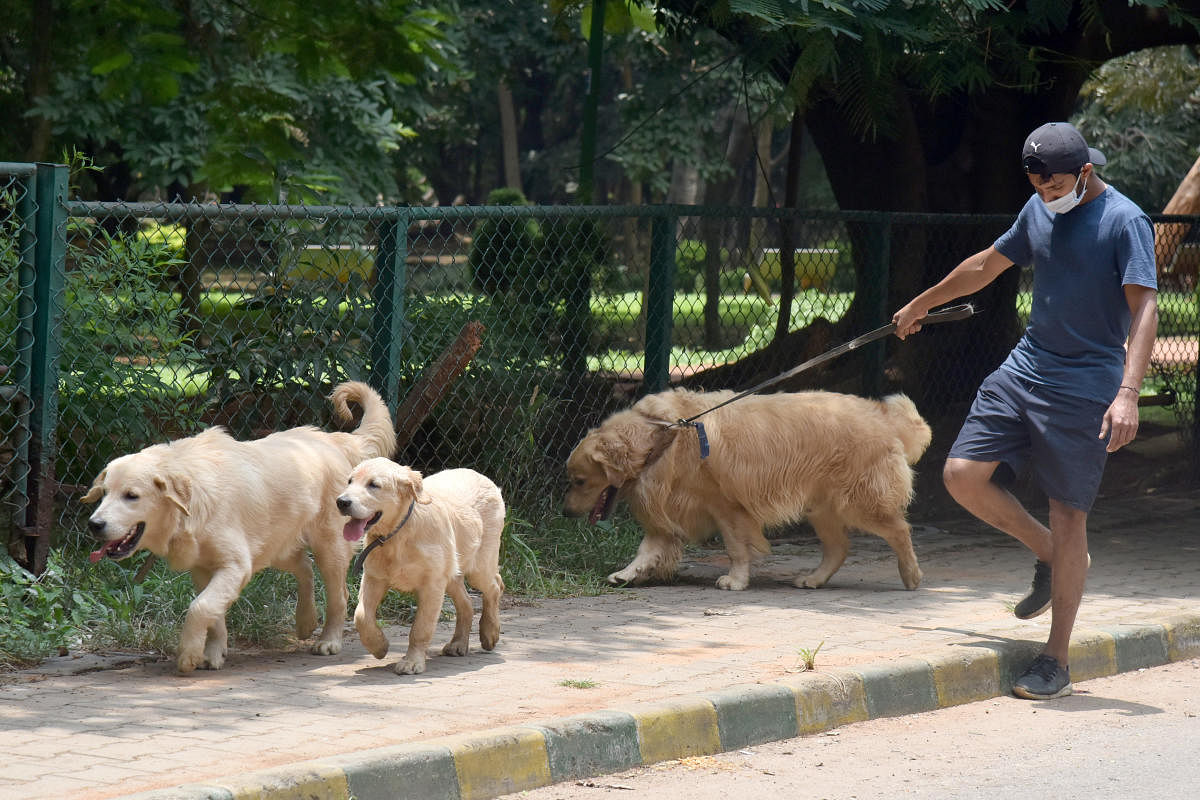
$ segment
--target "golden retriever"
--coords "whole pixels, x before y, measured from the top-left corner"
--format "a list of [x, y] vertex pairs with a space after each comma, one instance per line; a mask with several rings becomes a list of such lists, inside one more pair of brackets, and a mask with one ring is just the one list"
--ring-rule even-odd
[[609, 516], [618, 497], [626, 500], [645, 533], [636, 556], [626, 568], [607, 577], [612, 584], [671, 578], [685, 544], [721, 534], [731, 562], [730, 572], [716, 581], [720, 589], [743, 590], [748, 585], [751, 560], [770, 551], [762, 528], [808, 518], [822, 544], [822, 560], [814, 572], [797, 577], [795, 585], [813, 589], [824, 585], [843, 563], [849, 549], [849, 528], [861, 529], [882, 537], [897, 555], [903, 585], [914, 590], [922, 579], [905, 513], [912, 496], [912, 468], [930, 442], [931, 431], [908, 398], [897, 393], [880, 401], [821, 391], [748, 396], [701, 417], [711, 454], [702, 459], [697, 429], [670, 424], [703, 412], [735, 396], [727, 391], [704, 393], [678, 389], [647, 396], [590, 431], [571, 453], [566, 464], [569, 481], [563, 512], [569, 516], [588, 516], [590, 523]]
[[483, 596], [478, 636], [483, 650], [493, 650], [500, 636], [499, 606], [505, 587], [499, 571], [499, 549], [506, 508], [499, 488], [489, 478], [469, 469], [450, 469], [423, 478], [419, 472], [382, 457], [363, 461], [350, 472], [349, 484], [335, 502], [347, 518], [343, 533], [347, 541], [367, 540], [363, 575], [354, 620], [361, 642], [378, 659], [384, 658], [390, 646], [376, 620], [376, 610], [389, 588], [416, 593], [417, 607], [405, 656], [393, 666], [397, 674], [417, 674], [425, 671], [426, 655], [447, 591], [453, 600], [456, 617], [454, 634], [441, 653], [451, 656], [466, 656], [474, 610], [463, 581], [464, 576]]
[[291, 572], [298, 580], [297, 635], [303, 640], [312, 635], [317, 623], [312, 567], [305, 549], [311, 548], [326, 586], [327, 601], [324, 625], [312, 652], [324, 655], [340, 653], [348, 596], [345, 577], [354, 548], [341, 537], [341, 517], [333, 501], [351, 467], [366, 458], [392, 454], [396, 442], [390, 414], [379, 394], [362, 382], [347, 382], [336, 387], [330, 399], [337, 418], [351, 420], [349, 401], [358, 402], [364, 415], [354, 433], [327, 433], [312, 427], [295, 428], [251, 441], [235, 441], [223, 428], [213, 427], [195, 436], [153, 446], [112, 460], [95, 480], [83, 502], [102, 501], [87, 523], [92, 535], [102, 543], [90, 558], [123, 559], [144, 548], [166, 559], [172, 570], [189, 571], [198, 593], [190, 605], [182, 629], [177, 656], [177, 669], [185, 674], [199, 667], [221, 669], [227, 652], [226, 613], [253, 576], [267, 566]]

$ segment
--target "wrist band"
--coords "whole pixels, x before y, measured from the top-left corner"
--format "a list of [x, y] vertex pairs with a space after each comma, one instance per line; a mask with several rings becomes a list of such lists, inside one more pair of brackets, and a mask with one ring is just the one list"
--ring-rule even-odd
[[1128, 385], [1120, 385], [1118, 389], [1126, 389], [1131, 391], [1136, 394], [1140, 394], [1140, 390], [1132, 386]]

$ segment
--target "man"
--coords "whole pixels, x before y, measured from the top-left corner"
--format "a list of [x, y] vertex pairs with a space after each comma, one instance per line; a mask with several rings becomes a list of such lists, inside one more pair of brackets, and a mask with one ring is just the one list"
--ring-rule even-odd
[[[982, 289], [1015, 263], [1034, 268], [1033, 307], [1024, 335], [1001, 366], [984, 380], [943, 469], [944, 484], [957, 502], [978, 518], [1014, 537], [1031, 549], [1037, 558], [1031, 592], [1015, 606], [1015, 615], [1025, 620], [1052, 609], [1051, 631], [1043, 651], [1014, 685], [1014, 694], [1031, 699], [1050, 699], [1072, 693], [1067, 650], [1090, 562], [1086, 538], [1086, 518], [1096, 496], [1107, 455], [1134, 440], [1138, 425], [1138, 399], [1157, 329], [1156, 280], [1152, 223], [1137, 206], [1099, 178], [1094, 169], [1107, 163], [1070, 123], [1043, 124], [1026, 138], [1020, 162], [1035, 191], [1022, 209], [1015, 224], [990, 247], [964, 260], [939, 282], [916, 297], [893, 316], [900, 339], [921, 329], [918, 321], [933, 308]], [[999, 481], [1028, 465], [1049, 501], [1049, 527], [1037, 521]]]

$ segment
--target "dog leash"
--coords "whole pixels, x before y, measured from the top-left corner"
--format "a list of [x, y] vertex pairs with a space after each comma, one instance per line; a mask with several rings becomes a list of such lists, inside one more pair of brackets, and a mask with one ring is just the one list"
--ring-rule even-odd
[[408, 521], [412, 514], [415, 507], [416, 499], [414, 498], [405, 516], [400, 522], [388, 535], [376, 539], [370, 542], [359, 554], [356, 558], [352, 566], [352, 573], [356, 576], [360, 575], [363, 571], [365, 560], [372, 550], [384, 544], [398, 533]]
[[[691, 417], [668, 424], [666, 428], [687, 426], [695, 428], [699, 439], [701, 459], [706, 458], [709, 454], [709, 443], [702, 423], [696, 421], [702, 416], [775, 384], [813, 367], [895, 332], [897, 325], [893, 322], [863, 334], [807, 361], [736, 395], [717, 405]], [[975, 308], [970, 303], [953, 306], [928, 314], [918, 322], [922, 325], [941, 323], [966, 319], [974, 314]]]

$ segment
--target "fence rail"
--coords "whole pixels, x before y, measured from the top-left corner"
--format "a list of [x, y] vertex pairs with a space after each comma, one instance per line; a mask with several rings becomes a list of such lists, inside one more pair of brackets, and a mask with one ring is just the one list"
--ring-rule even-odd
[[[0, 501], [13, 555], [38, 572], [51, 540], [78, 545], [87, 513], [76, 499], [110, 457], [219, 423], [243, 438], [299, 424], [330, 424], [325, 397], [341, 379], [365, 379], [383, 393], [406, 435], [399, 458], [427, 471], [464, 464], [490, 474], [504, 487], [513, 514], [533, 523], [557, 513], [564, 457], [587, 428], [640, 393], [676, 384], [741, 389], [889, 319], [892, 309], [1003, 232], [1013, 217], [690, 207], [328, 207], [67, 201], [65, 167], [0, 163], [0, 311], [5, 321], [0, 362]], [[898, 387], [910, 393], [928, 416], [960, 414], [978, 382], [1015, 343], [1028, 311], [1028, 274], [1013, 269], [975, 300], [983, 312], [967, 323], [933, 329], [903, 346], [883, 341], [787, 384], [878, 394]], [[1197, 301], [1194, 264], [1198, 217], [1153, 218], [1172, 238], [1171, 263], [1161, 270], [1161, 323], [1152, 381], [1182, 436], [1196, 443]], [[466, 330], [478, 339], [460, 373], [430, 369]], [[426, 372], [442, 374], [438, 404], [405, 402]]]

